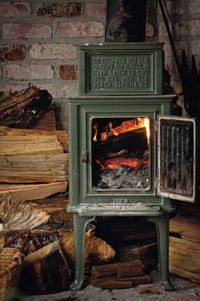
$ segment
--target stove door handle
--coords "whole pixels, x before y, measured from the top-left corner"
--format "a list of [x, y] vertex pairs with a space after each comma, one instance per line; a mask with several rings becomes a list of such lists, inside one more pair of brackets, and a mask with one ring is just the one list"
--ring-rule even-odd
[[81, 155], [81, 162], [86, 162], [84, 163], [88, 162], [88, 150], [87, 149], [83, 149]]

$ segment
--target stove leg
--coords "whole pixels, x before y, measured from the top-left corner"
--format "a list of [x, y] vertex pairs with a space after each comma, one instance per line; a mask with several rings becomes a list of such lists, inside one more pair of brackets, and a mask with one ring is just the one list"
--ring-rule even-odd
[[161, 217], [152, 217], [148, 218], [148, 220], [154, 223], [156, 227], [157, 233], [158, 247], [159, 265], [160, 275], [163, 286], [166, 291], [171, 291], [175, 290], [169, 278], [169, 267], [168, 269], [169, 261], [169, 218], [165, 216]]
[[73, 291], [80, 290], [82, 286], [84, 278], [84, 262], [85, 254], [84, 250], [85, 242], [85, 230], [87, 225], [90, 221], [94, 221], [95, 217], [83, 216], [79, 216], [78, 214], [74, 214], [73, 216], [74, 228], [74, 234], [75, 254], [75, 276], [74, 281], [71, 285], [69, 289]]

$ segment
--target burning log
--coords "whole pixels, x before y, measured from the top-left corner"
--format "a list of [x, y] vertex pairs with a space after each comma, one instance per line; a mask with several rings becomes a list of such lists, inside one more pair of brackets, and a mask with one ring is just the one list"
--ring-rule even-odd
[[111, 157], [112, 152], [119, 152], [122, 150], [128, 150], [124, 153], [132, 153], [130, 152], [141, 154], [148, 148], [146, 131], [145, 127], [126, 133], [121, 133], [120, 135], [116, 136], [112, 136], [108, 139], [104, 141], [102, 141], [96, 142], [95, 149], [96, 147], [96, 153], [102, 155], [100, 156], [108, 157], [106, 156]]

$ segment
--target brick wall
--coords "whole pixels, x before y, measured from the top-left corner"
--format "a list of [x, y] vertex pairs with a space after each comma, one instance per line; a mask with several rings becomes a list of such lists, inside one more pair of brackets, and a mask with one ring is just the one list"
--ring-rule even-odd
[[[57, 107], [60, 123], [60, 127], [67, 128], [67, 97], [78, 94], [78, 74], [77, 47], [79, 43], [104, 43], [106, 19], [106, 0], [91, 0], [69, 1], [29, 0], [17, 1], [13, 1], [0, 1], [0, 61], [1, 65], [0, 72], [0, 91], [17, 90], [25, 89], [29, 83], [31, 83], [49, 91], [53, 97]], [[182, 48], [185, 48], [189, 56], [194, 53], [199, 61], [200, 53], [200, 0], [168, 0], [166, 1], [173, 24], [173, 35], [176, 41], [176, 45], [179, 55]], [[162, 17], [158, 15], [158, 29], [153, 21], [152, 16], [155, 18], [155, 1], [151, 0], [147, 0], [150, 7], [148, 13], [150, 17], [147, 27], [147, 40], [153, 40], [157, 39], [157, 29], [159, 33], [159, 40], [165, 42], [166, 62], [168, 68], [172, 76], [173, 84], [176, 91], [180, 90], [179, 81], [174, 64], [171, 50]]]
[[57, 105], [61, 127], [67, 128], [67, 97], [78, 93], [77, 59], [77, 45], [80, 43], [97, 43], [104, 42], [106, 9], [106, 0], [90, 1], [40, 1], [36, 0], [28, 1], [17, 1], [0, 1], [0, 61], [1, 65], [0, 72], [0, 91], [17, 90], [25, 89], [29, 83], [31, 83], [49, 91]]

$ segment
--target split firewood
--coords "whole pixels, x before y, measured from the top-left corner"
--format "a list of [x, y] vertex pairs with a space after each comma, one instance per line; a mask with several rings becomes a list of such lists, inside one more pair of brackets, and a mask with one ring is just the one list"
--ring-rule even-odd
[[64, 153], [58, 154], [48, 154], [24, 155], [0, 156], [0, 167], [1, 165], [0, 174], [0, 182], [5, 183], [43, 183], [67, 181], [68, 176], [67, 172], [68, 168], [68, 154]]
[[65, 152], [68, 152], [68, 136], [65, 130], [53, 130], [51, 131], [47, 130], [31, 129], [27, 129], [11, 128], [4, 126], [0, 126], [0, 136], [12, 136], [14, 140], [15, 135], [16, 136], [23, 136], [25, 139], [28, 135], [29, 138], [30, 136], [32, 140], [35, 137], [39, 139], [40, 137], [38, 136], [43, 136], [52, 135], [56, 136], [58, 141], [59, 141], [63, 148]]
[[170, 273], [174, 274], [181, 277], [188, 279], [188, 280], [200, 283], [200, 243], [196, 242], [194, 242], [184, 239], [174, 237], [170, 237], [169, 240], [169, 269]]
[[39, 226], [40, 225], [46, 223], [49, 219], [50, 216], [42, 209], [26, 202], [20, 202], [10, 198], [9, 194], [5, 199], [5, 197], [0, 199], [0, 231], [5, 232], [15, 230], [32, 229]]
[[144, 274], [143, 271], [143, 265], [141, 261], [141, 260], [136, 259], [136, 260], [129, 262], [124, 262], [109, 264], [100, 265], [96, 266], [93, 266], [91, 270], [91, 274], [93, 278], [100, 278], [108, 276], [116, 276], [119, 278], [129, 277], [134, 276], [140, 276]]
[[64, 152], [63, 148], [57, 139], [58, 138], [54, 135], [42, 135], [36, 136], [38, 135], [32, 136], [0, 136], [0, 156], [24, 155], [33, 154], [47, 154], [62, 153]]
[[175, 233], [181, 237], [181, 238], [186, 239], [191, 241], [200, 243], [200, 234], [199, 236], [200, 230], [200, 226], [199, 217], [198, 219], [190, 217], [190, 218], [182, 216], [176, 216], [176, 217], [170, 220], [170, 232]]
[[[5, 195], [9, 194], [11, 198], [12, 198], [18, 201], [33, 200], [44, 199], [47, 197], [57, 193], [62, 193], [66, 192], [68, 186], [68, 182], [62, 181], [64, 182], [57, 182], [41, 184], [38, 183], [34, 184], [0, 184], [0, 197], [2, 197]], [[48, 202], [44, 200], [44, 201], [48, 207]], [[65, 207], [66, 209], [66, 205], [65, 203]]]
[[[111, 246], [106, 243], [106, 242], [90, 233], [90, 230], [89, 233], [86, 233], [85, 238], [85, 260], [88, 261], [91, 259], [95, 258], [96, 260], [100, 260], [100, 261], [113, 259], [115, 256], [115, 252]], [[74, 259], [74, 234], [71, 232], [65, 232], [61, 234], [60, 241], [61, 245], [63, 249], [73, 261]]]

